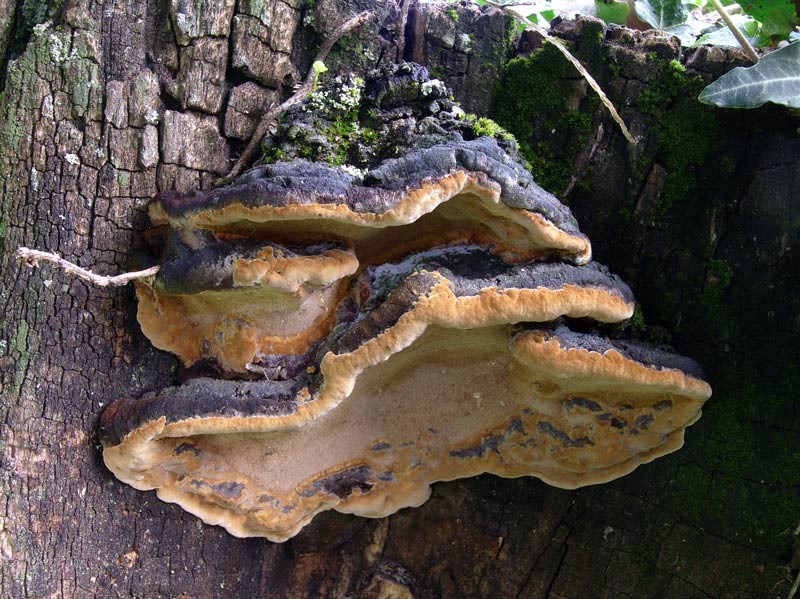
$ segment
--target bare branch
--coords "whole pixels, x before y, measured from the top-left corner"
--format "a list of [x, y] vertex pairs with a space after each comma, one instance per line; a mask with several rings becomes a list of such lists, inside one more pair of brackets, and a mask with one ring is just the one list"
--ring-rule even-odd
[[134, 280], [155, 276], [159, 270], [160, 266], [155, 266], [145, 270], [126, 273], [114, 276], [99, 275], [70, 262], [52, 253], [21, 247], [16, 250], [17, 257], [27, 266], [31, 268], [38, 266], [42, 262], [49, 262], [68, 273], [81, 279], [100, 287], [115, 286], [123, 286]]
[[506, 5], [490, 0], [486, 0], [486, 4], [496, 7], [513, 16], [525, 25], [525, 27], [538, 33], [547, 41], [553, 44], [579, 72], [598, 95], [603, 103], [607, 108], [612, 117], [618, 124], [626, 140], [635, 145], [637, 141], [629, 131], [624, 121], [620, 116], [615, 107], [597, 82], [580, 62], [571, 53], [566, 47], [561, 40], [553, 36], [545, 29], [529, 20], [528, 18], [518, 12], [511, 9], [511, 5]]
[[[263, 138], [278, 115], [307, 97], [312, 88], [315, 75], [313, 67], [308, 73], [304, 81], [290, 98], [278, 105], [274, 105], [265, 112], [260, 121], [248, 144], [228, 174], [224, 177], [216, 181], [217, 185], [221, 185], [229, 183], [239, 175], [245, 167], [252, 159], [258, 149]], [[322, 44], [313, 62], [323, 62], [336, 42], [346, 34], [365, 23], [373, 16], [373, 12], [365, 11], [344, 22], [338, 27], [331, 34]]]

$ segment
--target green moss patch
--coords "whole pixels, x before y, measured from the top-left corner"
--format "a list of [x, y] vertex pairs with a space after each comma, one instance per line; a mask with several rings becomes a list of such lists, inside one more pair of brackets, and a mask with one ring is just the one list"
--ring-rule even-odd
[[[529, 163], [536, 180], [547, 189], [558, 191], [565, 188], [573, 172], [572, 159], [584, 144], [592, 129], [592, 116], [600, 100], [590, 95], [582, 101], [579, 108], [567, 107], [568, 86], [577, 74], [573, 67], [552, 44], [544, 44], [541, 49], [528, 57], [512, 59], [506, 66], [502, 77], [495, 90], [491, 113], [491, 117], [518, 140], [521, 153]], [[580, 53], [585, 57], [589, 54], [585, 51]]]
[[698, 102], [696, 98], [706, 84], [699, 76], [690, 76], [685, 73], [685, 68], [678, 61], [663, 61], [657, 77], [654, 82], [641, 92], [636, 101], [637, 107], [647, 119], [648, 129], [652, 134], [657, 152], [656, 160], [667, 168], [667, 176], [659, 208], [664, 213], [696, 186], [695, 168], [705, 162], [718, 145], [719, 137], [719, 124], [715, 113]]

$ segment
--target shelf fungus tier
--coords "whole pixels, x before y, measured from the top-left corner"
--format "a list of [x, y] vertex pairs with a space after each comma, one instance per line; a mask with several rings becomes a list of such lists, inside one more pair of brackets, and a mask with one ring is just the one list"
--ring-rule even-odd
[[299, 160], [254, 168], [230, 187], [184, 195], [174, 192], [163, 193], [149, 206], [150, 218], [156, 224], [212, 230], [218, 237], [255, 237], [290, 243], [347, 240], [353, 244], [360, 261], [370, 264], [391, 261], [412, 252], [453, 243], [479, 243], [492, 252], [520, 261], [554, 256], [581, 264], [591, 259], [591, 245], [581, 232], [569, 210], [534, 182], [529, 172], [505, 153], [492, 138], [484, 137], [469, 141], [455, 141], [415, 150], [400, 158], [389, 159], [358, 177], [343, 169]]
[[156, 347], [173, 352], [188, 366], [200, 360], [212, 361], [225, 370], [242, 373], [254, 368], [254, 364], [267, 354], [302, 354], [329, 333], [335, 323], [335, 310], [348, 289], [349, 277], [357, 271], [359, 264], [351, 248], [335, 242], [304, 247], [292, 247], [254, 240], [241, 239], [228, 242], [213, 242], [193, 251], [174, 239], [171, 247], [180, 250], [165, 261], [154, 280], [137, 281], [138, 319], [144, 333]]
[[508, 477], [531, 475], [565, 488], [608, 481], [681, 446], [684, 428], [696, 420], [710, 392], [693, 361], [656, 350], [568, 331], [530, 328], [566, 316], [616, 322], [630, 316], [633, 306], [629, 289], [601, 266], [558, 263], [508, 264], [475, 246], [424, 251], [395, 264], [367, 268], [357, 279], [357, 316], [339, 324], [322, 343], [299, 358], [301, 366], [290, 380], [234, 381], [198, 379], [140, 400], [118, 400], [105, 411], [100, 425], [106, 463], [118, 478], [138, 489], [149, 490], [237, 536], [263, 536], [280, 542], [294, 535], [319, 512], [327, 508], [376, 518], [426, 501], [431, 483], [489, 472]]

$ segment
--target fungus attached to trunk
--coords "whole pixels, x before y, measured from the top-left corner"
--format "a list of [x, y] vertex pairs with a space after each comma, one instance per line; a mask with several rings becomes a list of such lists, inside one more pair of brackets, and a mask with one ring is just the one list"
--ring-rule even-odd
[[344, 170], [302, 162], [258, 167], [230, 187], [185, 196], [163, 192], [150, 207], [152, 221], [181, 231], [201, 229], [206, 235], [192, 235], [192, 243], [203, 247], [170, 254], [154, 284], [138, 282], [139, 320], [145, 333], [157, 347], [176, 353], [187, 365], [203, 359], [216, 361], [224, 368], [242, 373], [264, 354], [302, 353], [329, 332], [335, 323], [334, 307], [341, 301], [346, 278], [365, 266], [395, 260], [417, 250], [456, 244], [481, 244], [484, 253], [516, 262], [557, 258], [576, 263], [588, 262], [592, 249], [567, 209], [533, 182], [528, 173], [489, 138], [440, 145], [382, 163], [358, 180]]
[[152, 224], [169, 230], [158, 277], [138, 283], [139, 323], [155, 345], [178, 355], [186, 366], [212, 364], [224, 378], [197, 378], [145, 398], [117, 400], [102, 414], [101, 429], [105, 462], [119, 479], [171, 502], [236, 535], [286, 540], [325, 508], [377, 518], [426, 501], [432, 483], [489, 472], [508, 477], [534, 476], [563, 488], [606, 482], [681, 446], [685, 427], [697, 420], [710, 389], [692, 360], [588, 331], [632, 317], [634, 303], [628, 286], [590, 259], [592, 249], [566, 207], [534, 183], [527, 171], [493, 138], [465, 139], [438, 99], [436, 126], [421, 116], [415, 127], [437, 131], [353, 175], [350, 169], [299, 160], [257, 167], [228, 187], [204, 193], [160, 195], [150, 206]]
[[368, 289], [362, 317], [339, 327], [308, 362], [295, 381], [234, 382], [199, 379], [147, 399], [118, 401], [103, 415], [104, 460], [120, 479], [140, 489], [156, 489], [160, 498], [177, 503], [211, 523], [223, 525], [234, 535], [286, 540], [321, 510], [330, 508], [377, 518], [426, 500], [432, 482], [491, 472], [505, 476], [535, 475], [552, 484], [568, 488], [608, 481], [680, 446], [684, 428], [696, 419], [709, 390], [690, 361], [648, 348], [631, 349], [600, 338], [562, 330], [550, 331], [513, 327], [514, 322], [549, 322], [562, 315], [617, 320], [631, 314], [631, 296], [624, 284], [594, 265], [575, 266], [540, 263], [523, 266], [487, 261], [475, 247], [411, 257], [399, 265], [373, 268], [362, 275], [361, 287]]

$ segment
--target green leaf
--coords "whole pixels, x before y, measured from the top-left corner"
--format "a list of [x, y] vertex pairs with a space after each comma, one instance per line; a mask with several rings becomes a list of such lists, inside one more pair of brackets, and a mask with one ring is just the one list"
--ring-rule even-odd
[[765, 55], [756, 65], [746, 68], [738, 67], [724, 75], [704, 89], [698, 98], [701, 102], [724, 107], [745, 108], [754, 108], [770, 102], [800, 109], [800, 41]]
[[794, 0], [745, 0], [739, 3], [745, 12], [762, 23], [762, 34], [769, 37], [775, 36], [786, 39], [792, 31], [794, 26], [800, 23], [800, 17], [797, 12], [798, 8]]
[[638, 18], [649, 24], [654, 28], [659, 29], [664, 29], [684, 23], [689, 15], [689, 10], [686, 8], [681, 0], [636, 0], [634, 5]]
[[682, 47], [691, 47], [702, 34], [704, 30], [708, 29], [708, 23], [702, 20], [697, 18], [696, 13], [692, 12], [684, 23], [667, 28], [665, 31], [680, 38]]
[[[707, 45], [741, 47], [733, 34], [728, 27], [723, 25], [715, 31], [701, 36], [694, 44], [694, 46]], [[730, 15], [733, 22], [736, 26], [744, 35], [752, 45], [758, 45], [759, 22], [745, 15], [734, 14]]]
[[553, 19], [555, 18], [556, 14], [555, 10], [549, 9], [551, 10], [546, 10], [539, 13], [540, 15], [543, 19], [547, 20], [548, 23]]
[[614, 23], [624, 25], [626, 24], [629, 11], [629, 6], [626, 0], [595, 0], [595, 12], [597, 17], [608, 23]]
[[321, 61], [315, 61], [312, 65], [313, 70], [314, 70], [317, 75], [324, 73], [328, 71], [328, 69], [325, 64]]

